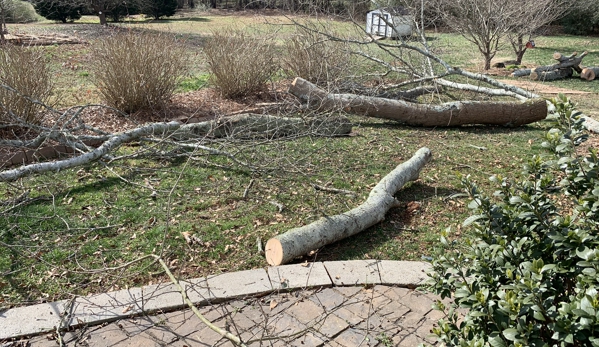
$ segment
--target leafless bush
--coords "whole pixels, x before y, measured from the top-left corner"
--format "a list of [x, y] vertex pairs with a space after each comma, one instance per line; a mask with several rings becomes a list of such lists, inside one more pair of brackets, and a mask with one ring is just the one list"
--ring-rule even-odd
[[293, 77], [301, 77], [309, 81], [320, 85], [333, 83], [334, 81], [344, 77], [344, 75], [350, 65], [351, 60], [347, 47], [347, 43], [340, 41], [333, 41], [328, 37], [339, 37], [339, 35], [324, 28], [313, 29], [305, 24], [296, 26], [296, 32], [290, 39], [285, 42], [285, 53], [283, 59], [283, 66], [287, 74]]
[[210, 80], [225, 97], [232, 98], [241, 97], [262, 91], [267, 83], [278, 69], [275, 58], [274, 40], [269, 36], [261, 37], [236, 28], [224, 31], [214, 32], [212, 37], [207, 41], [204, 50], [211, 74]]
[[40, 103], [48, 104], [53, 88], [49, 67], [42, 51], [32, 47], [25, 47], [6, 45], [0, 51], [0, 79], [1, 83], [14, 89], [0, 88], [0, 123], [7, 124], [15, 124], [21, 123], [38, 124], [41, 120], [40, 112], [41, 107]]
[[171, 97], [179, 81], [185, 74], [188, 68], [188, 59], [182, 44], [167, 34], [157, 34], [126, 32], [95, 43], [93, 50], [92, 69], [94, 73], [94, 82], [107, 104], [126, 113], [130, 113], [145, 109], [161, 109]]

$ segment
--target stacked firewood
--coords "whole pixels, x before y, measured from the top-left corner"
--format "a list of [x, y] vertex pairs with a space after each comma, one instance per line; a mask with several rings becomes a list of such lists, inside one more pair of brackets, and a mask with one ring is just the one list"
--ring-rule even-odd
[[593, 67], [581, 68], [580, 65], [582, 59], [589, 53], [585, 51], [579, 57], [576, 51], [568, 57], [558, 52], [553, 53], [553, 58], [558, 61], [556, 64], [544, 66], [540, 66], [534, 69], [523, 69], [517, 70], [512, 73], [512, 76], [516, 77], [527, 76], [532, 80], [539, 81], [549, 81], [568, 78], [573, 76], [575, 72], [579, 74], [581, 78], [589, 81], [595, 79], [596, 75], [599, 75], [599, 67]]

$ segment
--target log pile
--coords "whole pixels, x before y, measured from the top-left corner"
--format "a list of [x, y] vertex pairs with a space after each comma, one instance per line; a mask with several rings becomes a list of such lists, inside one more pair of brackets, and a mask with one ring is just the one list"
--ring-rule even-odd
[[523, 69], [517, 70], [512, 73], [513, 77], [529, 76], [530, 79], [536, 81], [550, 81], [572, 77], [575, 72], [579, 74], [582, 79], [590, 80], [594, 79], [596, 74], [599, 73], [599, 68], [588, 68], [584, 69], [580, 67], [581, 60], [589, 53], [585, 51], [579, 57], [577, 51], [567, 57], [558, 52], [554, 52], [553, 57], [558, 62], [552, 65], [540, 66], [534, 69]]
[[577, 51], [567, 57], [558, 52], [554, 53], [553, 58], [559, 62], [552, 65], [538, 67], [531, 72], [530, 79], [534, 80], [547, 81], [562, 79], [567, 78], [572, 76], [574, 71], [578, 73], [582, 73], [582, 68], [579, 66], [582, 60], [589, 52], [584, 51], [581, 55], [577, 57]]
[[19, 34], [5, 34], [5, 40], [10, 43], [17, 45], [30, 46], [46, 46], [58, 44], [84, 44], [88, 42], [86, 42], [78, 38], [66, 35], [60, 34], [47, 34], [41, 35]]

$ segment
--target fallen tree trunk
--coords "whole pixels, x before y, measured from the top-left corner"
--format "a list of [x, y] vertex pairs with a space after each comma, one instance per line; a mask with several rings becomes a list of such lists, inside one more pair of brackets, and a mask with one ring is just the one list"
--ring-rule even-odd
[[324, 217], [308, 225], [294, 229], [270, 239], [266, 244], [265, 253], [267, 262], [273, 266], [284, 264], [299, 256], [304, 255], [311, 251], [360, 232], [384, 220], [385, 216], [389, 209], [398, 206], [399, 202], [394, 198], [394, 194], [409, 181], [417, 179], [421, 169], [431, 158], [432, 154], [428, 148], [420, 148], [411, 159], [399, 165], [387, 175], [372, 189], [367, 200], [361, 205], [345, 213], [329, 217]]
[[562, 68], [555, 70], [549, 71], [533, 72], [529, 75], [531, 80], [540, 81], [550, 81], [568, 78], [572, 76], [573, 74], [572, 68], [568, 67], [566, 68]]
[[511, 126], [516, 126], [534, 122], [547, 118], [547, 106], [545, 101], [539, 98], [522, 102], [454, 102], [437, 105], [427, 105], [397, 100], [348, 94], [330, 94], [311, 83], [301, 78], [296, 78], [289, 90], [295, 96], [322, 110], [333, 110], [337, 109], [356, 114], [379, 118], [388, 119], [414, 126], [454, 126], [470, 124], [481, 124]]
[[591, 81], [595, 79], [598, 74], [599, 76], [599, 67], [586, 67], [588, 68], [584, 68], [580, 74], [581, 79], [588, 80], [586, 81]]

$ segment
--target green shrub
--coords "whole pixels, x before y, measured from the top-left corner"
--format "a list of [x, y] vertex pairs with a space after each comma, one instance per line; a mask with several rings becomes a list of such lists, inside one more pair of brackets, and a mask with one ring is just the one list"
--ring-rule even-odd
[[39, 17], [37, 16], [36, 12], [33, 7], [29, 2], [17, 0], [2, 0], [2, 10], [4, 11], [5, 21], [8, 23], [25, 23], [30, 22], [37, 21]]
[[212, 33], [212, 37], [207, 40], [204, 49], [211, 75], [210, 81], [224, 97], [235, 98], [250, 95], [263, 91], [267, 83], [278, 69], [275, 57], [274, 40], [270, 37], [262, 37], [258, 35], [250, 34], [247, 30], [231, 29]]
[[50, 20], [60, 21], [64, 23], [68, 21], [73, 21], [81, 18], [81, 13], [85, 11], [86, 4], [81, 1], [76, 0], [74, 1], [52, 0], [35, 0], [33, 3], [34, 7], [38, 14]]
[[592, 149], [588, 158], [575, 155], [575, 146], [585, 140], [581, 117], [566, 98], [560, 96], [554, 103], [558, 112], [555, 122], [557, 127], [549, 131], [543, 146], [557, 154], [555, 160], [546, 161], [534, 156], [524, 168], [529, 178], [518, 183], [495, 177], [500, 186], [493, 199], [486, 197], [465, 177], [464, 182], [467, 194], [473, 199], [468, 206], [476, 212], [463, 223], [473, 227], [473, 235], [459, 241], [451, 241], [448, 231], [443, 234], [441, 247], [433, 262], [430, 289], [450, 301], [436, 303], [438, 308], [448, 314], [433, 331], [444, 344], [452, 346], [599, 346], [599, 278], [597, 272], [599, 268], [599, 160], [596, 149]]
[[186, 73], [188, 68], [188, 60], [184, 47], [173, 38], [166, 34], [154, 34], [127, 32], [96, 42], [92, 48], [92, 62], [93, 80], [104, 100], [107, 104], [124, 112], [130, 113], [145, 109], [160, 109], [169, 101], [179, 82]]
[[[296, 33], [289, 39], [284, 42], [285, 52], [282, 60], [282, 64], [287, 74], [291, 77], [301, 77], [316, 84], [325, 85], [333, 83], [337, 80], [344, 78], [350, 65], [350, 56], [345, 42], [333, 41], [321, 32], [331, 32], [325, 28], [311, 28], [303, 25], [301, 26], [296, 26]], [[331, 37], [339, 37], [336, 33], [331, 33]]]
[[49, 66], [43, 51], [38, 49], [9, 45], [5, 45], [0, 52], [0, 83], [11, 88], [0, 87], [0, 124], [16, 124], [23, 123], [36, 124], [40, 122], [41, 116], [39, 112], [43, 106], [39, 103], [48, 104], [53, 88]]
[[142, 3], [141, 10], [144, 14], [152, 16], [155, 20], [165, 16], [169, 17], [174, 15], [177, 9], [178, 5], [178, 0], [147, 0]]
[[569, 13], [563, 18], [561, 20], [565, 34], [580, 35], [587, 35], [599, 31], [599, 3], [595, 1], [588, 3], [588, 8], [576, 8]]

